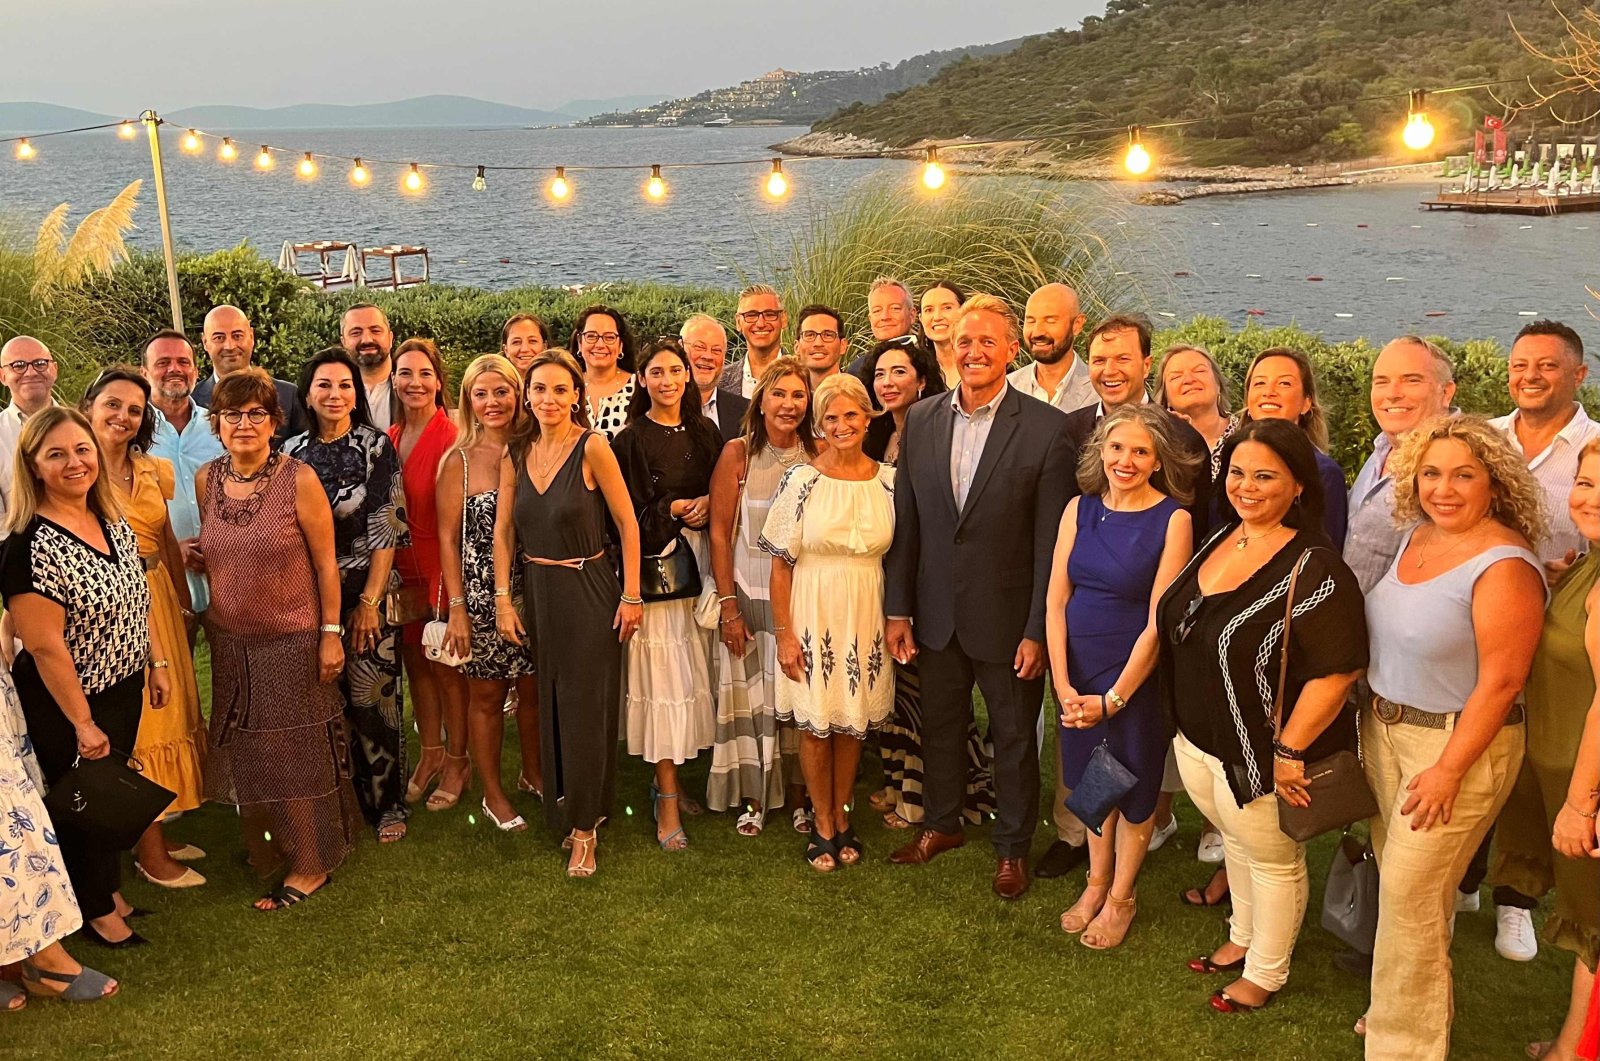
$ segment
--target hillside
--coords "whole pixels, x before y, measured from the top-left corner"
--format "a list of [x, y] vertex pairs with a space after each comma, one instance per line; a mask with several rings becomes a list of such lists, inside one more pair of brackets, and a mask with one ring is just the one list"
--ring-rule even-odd
[[924, 83], [951, 64], [968, 58], [1003, 55], [1029, 38], [1020, 38], [1009, 41], [924, 53], [892, 65], [887, 62], [850, 71], [795, 72], [779, 69], [732, 87], [707, 90], [692, 96], [667, 100], [630, 110], [596, 115], [583, 125], [695, 124], [724, 115], [735, 121], [767, 121], [806, 125], [851, 104], [875, 103], [892, 94]]
[[[1197, 118], [1219, 119], [1159, 134], [1171, 153], [1209, 162], [1280, 162], [1290, 159], [1359, 157], [1385, 151], [1404, 116], [1404, 100], [1359, 104], [1359, 97], [1425, 87], [1484, 82], [1545, 72], [1515, 39], [1508, 18], [1533, 39], [1553, 44], [1561, 39], [1561, 22], [1547, 0], [1496, 0], [1492, 3], [1444, 4], [1419, 0], [1110, 0], [1104, 17], [1085, 17], [1081, 28], [1031, 37], [1007, 54], [959, 61], [926, 82], [872, 105], [852, 104], [814, 125], [814, 130], [903, 146], [924, 138], [1027, 138], [1091, 127], [1105, 128]], [[1430, 103], [1441, 146], [1463, 145], [1486, 111], [1500, 112], [1486, 91], [1439, 97]], [[1089, 141], [1067, 134], [1059, 146], [1066, 153], [1102, 152], [1120, 134], [1104, 134]], [[1512, 129], [1519, 136], [1536, 131], [1533, 115], [1524, 115]]]
[[43, 130], [74, 128], [107, 123], [116, 119], [106, 115], [81, 109], [45, 103], [24, 102], [0, 102], [0, 130], [11, 132], [25, 132], [30, 133]]
[[233, 129], [295, 129], [336, 128], [520, 126], [564, 124], [572, 119], [562, 114], [454, 95], [433, 95], [385, 103], [348, 105], [319, 103], [270, 108], [230, 106], [196, 106], [162, 114], [174, 124]]

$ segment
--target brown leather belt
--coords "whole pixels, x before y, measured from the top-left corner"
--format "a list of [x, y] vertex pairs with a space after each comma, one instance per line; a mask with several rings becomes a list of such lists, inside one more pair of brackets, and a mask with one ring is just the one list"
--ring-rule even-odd
[[162, 565], [162, 560], [158, 552], [141, 558], [141, 563], [144, 571], [147, 573], [155, 570]]
[[[1450, 720], [1459, 718], [1460, 712], [1440, 713], [1427, 711], [1408, 705], [1397, 703], [1374, 693], [1371, 699], [1373, 714], [1378, 720], [1388, 725], [1403, 724], [1432, 729], [1446, 729]], [[1504, 725], [1514, 725], [1524, 722], [1525, 715], [1522, 703], [1514, 703], [1506, 717]]]
[[558, 560], [530, 556], [523, 553], [523, 562], [543, 566], [558, 566], [581, 571], [586, 564], [601, 558], [605, 555], [604, 549], [590, 557]]

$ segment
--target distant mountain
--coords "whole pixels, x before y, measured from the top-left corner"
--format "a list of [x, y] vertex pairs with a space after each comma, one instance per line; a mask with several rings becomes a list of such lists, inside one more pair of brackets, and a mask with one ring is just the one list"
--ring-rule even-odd
[[535, 126], [568, 124], [573, 120], [569, 115], [454, 95], [433, 95], [379, 104], [305, 104], [274, 108], [227, 106], [198, 106], [162, 113], [162, 117], [173, 124], [216, 129], [274, 129]]
[[111, 116], [74, 108], [39, 102], [0, 102], [0, 130], [23, 133], [42, 132], [101, 124], [117, 120]]
[[696, 124], [725, 116], [735, 121], [763, 121], [790, 124], [808, 124], [849, 105], [877, 103], [890, 95], [924, 83], [949, 65], [972, 58], [1007, 54], [1030, 38], [1020, 38], [1009, 41], [924, 53], [892, 65], [887, 62], [854, 70], [796, 72], [780, 69], [729, 88], [707, 90], [693, 96], [657, 102], [651, 105], [597, 114], [580, 125]]
[[[1110, 0], [1103, 16], [1084, 17], [1080, 28], [1041, 34], [1008, 53], [950, 64], [925, 83], [872, 104], [852, 104], [814, 125], [814, 131], [852, 136], [901, 147], [925, 138], [1028, 138], [1057, 135], [1062, 149], [1104, 155], [1109, 144], [1126, 138], [1120, 127], [1200, 119], [1198, 124], [1146, 134], [1172, 156], [1214, 163], [1282, 162], [1291, 159], [1361, 157], [1388, 149], [1405, 114], [1405, 99], [1366, 100], [1368, 96], [1529, 76], [1549, 78], [1547, 65], [1527, 54], [1512, 31], [1511, 21], [1533, 40], [1554, 48], [1566, 35], [1557, 9], [1547, 0], [1444, 4], [1419, 0]], [[1500, 113], [1500, 106], [1484, 91], [1436, 97], [1431, 101], [1442, 144], [1463, 144], [1486, 112]], [[1541, 121], [1532, 114], [1517, 119], [1519, 132]], [[1104, 130], [1087, 141], [1072, 128]]]
[[555, 108], [556, 112], [567, 116], [574, 121], [609, 112], [627, 111], [652, 104], [660, 100], [659, 94], [640, 94], [601, 99], [587, 99], [570, 101]]

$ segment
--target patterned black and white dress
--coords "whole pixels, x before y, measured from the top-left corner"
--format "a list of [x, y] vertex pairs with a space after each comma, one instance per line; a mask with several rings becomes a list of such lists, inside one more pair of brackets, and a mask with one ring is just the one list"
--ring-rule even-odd
[[628, 410], [637, 382], [637, 378], [631, 376], [622, 388], [610, 395], [597, 401], [590, 399], [589, 404], [591, 427], [605, 436], [608, 441], [614, 442], [617, 436], [628, 423]]
[[[397, 452], [386, 434], [359, 423], [338, 439], [323, 443], [314, 433], [300, 434], [286, 441], [283, 452], [309, 465], [317, 475], [332, 506], [336, 555], [341, 585], [341, 615], [347, 629], [369, 577], [374, 550], [409, 547], [403, 477]], [[353, 783], [366, 820], [377, 827], [406, 819], [406, 748], [401, 729], [399, 630], [383, 622], [381, 608], [379, 635], [373, 648], [359, 652], [346, 645], [346, 662], [340, 681], [352, 743]], [[398, 584], [398, 575], [391, 571], [391, 584]]]
[[[520, 647], [499, 636], [496, 623], [493, 547], [498, 504], [498, 489], [467, 494], [465, 453], [461, 458], [463, 470], [463, 523], [460, 545], [463, 588], [471, 631], [471, 659], [459, 669], [469, 678], [506, 681], [534, 673], [532, 638], [527, 636]], [[513, 580], [513, 604], [522, 615], [522, 598], [520, 580]]]

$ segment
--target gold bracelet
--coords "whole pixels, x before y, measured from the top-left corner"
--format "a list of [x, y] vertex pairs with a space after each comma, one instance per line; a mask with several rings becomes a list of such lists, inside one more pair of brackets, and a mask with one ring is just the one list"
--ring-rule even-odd
[[150, 669], [164, 669], [169, 668], [170, 664], [168, 660], [152, 660], [149, 664]]
[[376, 609], [382, 604], [381, 598], [370, 598], [363, 593], [358, 595], [358, 600], [364, 605]]
[[1600, 814], [1600, 809], [1585, 812], [1574, 805], [1568, 800], [1564, 800], [1564, 804], [1575, 813], [1581, 817], [1587, 819], [1596, 819], [1598, 814]]
[[497, 598], [504, 597], [509, 598], [511, 595], [511, 590], [507, 587], [495, 588], [493, 595]]
[[631, 597], [623, 593], [620, 597], [621, 603], [629, 605], [643, 605], [643, 600], [642, 596], [637, 596]]

